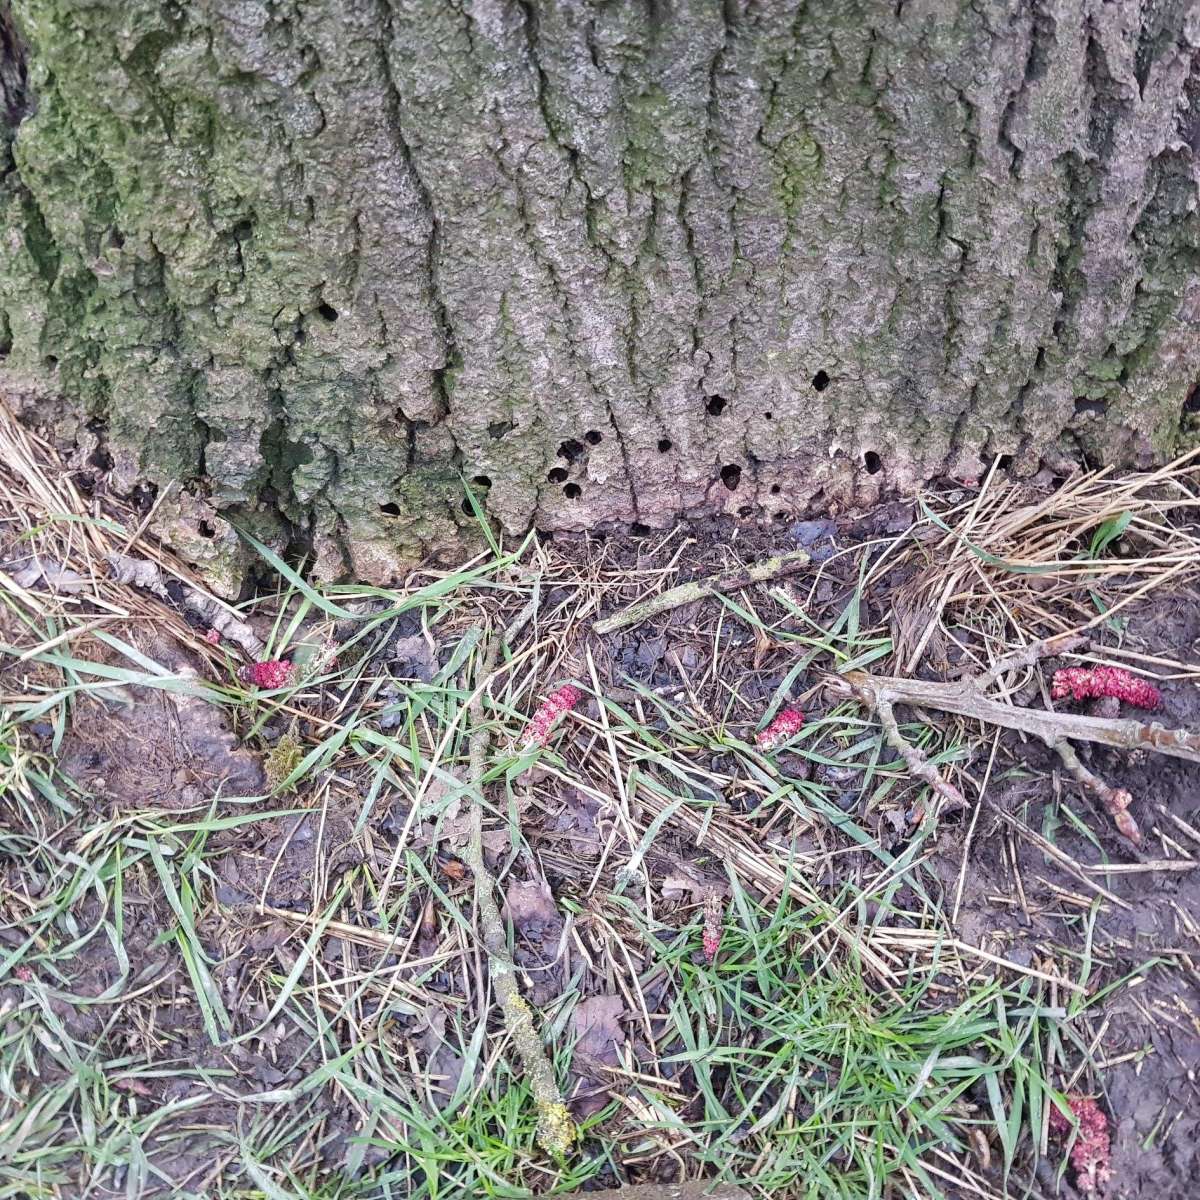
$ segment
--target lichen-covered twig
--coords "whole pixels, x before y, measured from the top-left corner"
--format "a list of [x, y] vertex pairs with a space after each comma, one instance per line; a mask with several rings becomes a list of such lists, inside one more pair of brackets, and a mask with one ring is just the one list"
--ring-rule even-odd
[[604, 635], [641, 622], [685, 604], [710, 596], [732, 592], [741, 588], [779, 578], [804, 567], [811, 561], [808, 551], [796, 550], [762, 560], [740, 572], [720, 574], [682, 584], [651, 597], [596, 623], [593, 630], [598, 634]]
[[471, 801], [470, 835], [465, 858], [474, 878], [475, 897], [491, 980], [503, 1012], [506, 1028], [515, 1046], [533, 1092], [538, 1115], [538, 1142], [550, 1153], [565, 1155], [577, 1137], [577, 1130], [563, 1100], [528, 1004], [520, 993], [500, 911], [495, 900], [495, 884], [484, 860], [482, 839], [483, 785], [490, 735], [483, 713], [483, 694], [496, 663], [501, 639], [492, 638], [484, 655], [482, 671], [469, 708], [469, 778]]

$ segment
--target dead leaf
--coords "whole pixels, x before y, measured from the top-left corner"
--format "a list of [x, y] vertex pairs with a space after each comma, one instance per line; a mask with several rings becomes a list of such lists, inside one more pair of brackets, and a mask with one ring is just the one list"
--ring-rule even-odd
[[481, 839], [483, 848], [487, 857], [494, 859], [509, 850], [512, 844], [510, 834], [507, 828], [502, 827], [497, 829], [484, 831]]
[[447, 797], [461, 788], [465, 777], [465, 768], [455, 767], [441, 772], [430, 780], [421, 803], [421, 815], [425, 818], [413, 840], [413, 846], [418, 849], [430, 847], [442, 842], [454, 845], [464, 844], [470, 835], [471, 821], [470, 809], [461, 795], [447, 801]]
[[563, 796], [563, 807], [545, 826], [546, 830], [569, 835], [575, 853], [585, 852], [588, 847], [597, 846], [599, 838], [597, 824], [600, 808], [599, 802], [578, 788], [568, 787]]
[[543, 932], [549, 926], [561, 927], [563, 923], [548, 885], [544, 880], [533, 880], [527, 881], [511, 880], [506, 890], [503, 915], [525, 936]]
[[763, 662], [774, 650], [778, 648], [778, 644], [760, 628], [756, 628], [754, 638], [754, 647], [752, 663], [754, 671], [759, 670]]
[[245, 945], [254, 951], [259, 952], [270, 950], [291, 938], [292, 931], [283, 921], [270, 920], [253, 929], [245, 939]]
[[459, 882], [466, 878], [467, 869], [464, 863], [456, 859], [448, 859], [438, 862], [442, 873], [455, 882]]
[[529, 973], [528, 999], [535, 1005], [544, 1005], [561, 993], [563, 965], [559, 958], [564, 921], [544, 880], [523, 881], [511, 880], [506, 890], [504, 904], [504, 915], [514, 926], [514, 958], [518, 966]]
[[463, 1059], [444, 1036], [447, 1020], [445, 1011], [439, 1008], [432, 1008], [426, 1018], [426, 1028], [422, 1039], [426, 1055], [426, 1074], [434, 1090], [442, 1092], [448, 1097], [453, 1095], [460, 1081], [465, 1064]]
[[19, 567], [9, 560], [0, 564], [0, 569], [9, 574], [14, 583], [19, 587], [27, 589], [43, 584], [51, 590], [65, 594], [76, 594], [86, 589], [87, 581], [83, 576], [61, 564], [42, 560], [35, 557]]
[[709, 877], [692, 864], [681, 862], [663, 879], [660, 889], [663, 898], [669, 900], [686, 900], [693, 904], [702, 904], [707, 897], [714, 894], [724, 897], [728, 894], [728, 886], [725, 882]]
[[418, 954], [423, 958], [431, 957], [437, 951], [439, 930], [438, 915], [434, 900], [430, 898], [423, 907], [417, 929], [418, 934], [417, 943]]
[[626, 1009], [623, 999], [616, 995], [597, 995], [585, 999], [577, 1005], [572, 1015], [572, 1028], [577, 1038], [572, 1063], [574, 1084], [571, 1090], [570, 1109], [577, 1120], [585, 1120], [604, 1109], [612, 1096], [608, 1084], [611, 1077], [608, 1068], [615, 1068], [621, 1064], [621, 1051], [627, 1037], [618, 1021]]
[[420, 923], [419, 932], [422, 939], [431, 941], [436, 938], [438, 930], [436, 905], [431, 897], [423, 908]]
[[390, 648], [389, 656], [392, 666], [392, 675], [398, 679], [407, 679], [428, 682], [432, 680], [437, 670], [433, 652], [425, 638], [421, 634], [411, 636], [397, 638]]
[[[434, 810], [449, 796], [460, 792], [466, 777], [466, 768], [459, 766], [441, 769], [430, 780], [425, 790], [422, 802], [423, 813]], [[456, 812], [461, 803], [461, 796], [456, 796], [453, 802]]]
[[577, 1005], [572, 1016], [573, 1029], [578, 1039], [575, 1046], [576, 1057], [585, 1061], [576, 1066], [592, 1067], [615, 1066], [620, 1062], [620, 1049], [625, 1041], [625, 1033], [618, 1021], [625, 1011], [625, 1002], [621, 996], [600, 994], [587, 998]]

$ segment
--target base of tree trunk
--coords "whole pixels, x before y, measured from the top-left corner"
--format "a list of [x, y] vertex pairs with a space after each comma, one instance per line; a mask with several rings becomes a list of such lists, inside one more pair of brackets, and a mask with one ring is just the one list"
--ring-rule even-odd
[[282, 0], [273, 5], [15, 0], [0, 19], [0, 394], [124, 490], [143, 489], [157, 531], [233, 590], [246, 562], [235, 524], [277, 548], [310, 547], [318, 574], [387, 582], [415, 556], [458, 553], [478, 532], [463, 480], [505, 530], [656, 526], [707, 513], [755, 520], [870, 502], [940, 475], [973, 480], [998, 457], [1020, 475], [1067, 461], [1148, 465], [1173, 451], [1200, 371], [1200, 248], [1195, 147], [1200, 146], [1200, 26], [1186, 6], [1137, 0], [985, 0], [965, 7], [927, 0], [845, 3], [589, 0]]

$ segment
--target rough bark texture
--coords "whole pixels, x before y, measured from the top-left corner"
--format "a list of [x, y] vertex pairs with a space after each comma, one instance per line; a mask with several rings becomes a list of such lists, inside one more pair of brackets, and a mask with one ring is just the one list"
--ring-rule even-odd
[[311, 538], [321, 571], [387, 579], [399, 558], [455, 545], [463, 525], [461, 478], [478, 478], [490, 512], [511, 530], [667, 521], [719, 509], [746, 517], [866, 501], [942, 473], [974, 477], [992, 455], [1010, 454], [1018, 472], [1064, 456], [1137, 463], [1169, 453], [1200, 367], [1197, 186], [1200, 115], [1200, 3], [1183, 0], [194, 0], [16, 0], [0, 44], [0, 387], [24, 412], [90, 452], [111, 454], [120, 484], [183, 482], [155, 518], [185, 551], [237, 576], [231, 517], [276, 544]]

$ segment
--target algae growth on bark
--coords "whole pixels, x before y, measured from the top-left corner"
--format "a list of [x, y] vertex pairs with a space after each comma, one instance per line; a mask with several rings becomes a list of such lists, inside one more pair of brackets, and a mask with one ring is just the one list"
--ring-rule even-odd
[[463, 510], [464, 478], [508, 531], [650, 524], [719, 511], [750, 519], [863, 502], [939, 475], [974, 477], [998, 455], [1028, 474], [1044, 459], [1145, 464], [1172, 453], [1200, 366], [1197, 183], [1200, 118], [1200, 6], [1190, 0], [315, 0], [15, 0], [0, 20], [0, 390], [21, 415], [146, 496], [175, 481], [153, 517], [164, 537], [235, 588], [241, 551], [231, 521], [276, 546], [311, 546], [317, 573], [386, 581], [406, 559], [458, 549], [474, 518]]

